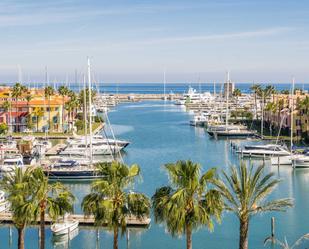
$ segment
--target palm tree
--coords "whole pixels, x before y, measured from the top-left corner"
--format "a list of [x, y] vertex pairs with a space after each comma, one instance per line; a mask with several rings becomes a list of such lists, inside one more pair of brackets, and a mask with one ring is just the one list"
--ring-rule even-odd
[[27, 96], [25, 97], [27, 102], [27, 107], [29, 113], [29, 108], [30, 110], [29, 105], [30, 101], [34, 98], [33, 97], [31, 94], [27, 94], [29, 95], [25, 95]]
[[48, 178], [40, 167], [35, 167], [31, 172], [31, 177], [28, 183], [31, 185], [32, 195], [30, 199], [23, 205], [23, 208], [31, 210], [34, 214], [34, 220], [40, 219], [40, 233], [41, 237], [40, 244], [40, 249], [45, 249], [45, 214], [47, 214], [54, 220], [63, 215], [67, 212], [71, 212], [73, 210], [73, 206], [74, 196], [59, 182], [52, 184], [48, 183]]
[[50, 112], [51, 114], [51, 108], [50, 104], [51, 96], [54, 95], [54, 90], [51, 86], [47, 86], [44, 90], [45, 94], [45, 97], [48, 98], [49, 114], [49, 127], [48, 131], [49, 133], [52, 127], [51, 122]]
[[118, 249], [118, 236], [120, 227], [123, 235], [126, 230], [126, 218], [131, 215], [134, 215], [140, 219], [149, 215], [150, 209], [150, 201], [146, 195], [139, 193], [127, 192], [124, 190], [134, 183], [135, 178], [140, 175], [140, 170], [139, 166], [135, 164], [130, 167], [124, 164], [114, 161], [116, 162], [98, 164], [97, 166], [102, 178], [92, 184], [91, 193], [85, 196], [82, 202], [82, 209], [86, 215], [94, 215], [96, 225], [100, 225], [107, 224], [109, 229], [113, 231], [114, 235], [113, 249]]
[[18, 98], [23, 94], [26, 89], [26, 87], [19, 83], [16, 83], [13, 87], [12, 93], [12, 97], [16, 98], [15, 99], [16, 116], [16, 131], [19, 131], [19, 124], [18, 107]]
[[235, 96], [236, 102], [236, 112], [238, 112], [238, 99], [242, 94], [240, 89], [236, 88], [235, 90], [234, 88], [233, 94], [232, 94], [234, 98]]
[[239, 249], [248, 249], [248, 241], [249, 223], [252, 216], [266, 212], [273, 211], [284, 211], [289, 207], [293, 206], [292, 200], [288, 198], [271, 200], [271, 201], [266, 200], [270, 194], [277, 186], [280, 180], [276, 179], [273, 179], [274, 173], [264, 174], [264, 167], [260, 166], [254, 170], [252, 166], [248, 168], [242, 162], [239, 167], [230, 167], [230, 173], [223, 171], [224, 181], [220, 180], [216, 182], [218, 189], [225, 201], [225, 210], [235, 213], [239, 220], [240, 226], [239, 245]]
[[66, 97], [69, 91], [68, 87], [66, 86], [61, 86], [58, 88], [58, 92], [62, 97], [62, 107], [63, 105], [62, 114], [62, 131], [64, 131], [64, 113], [65, 107], [64, 109], [65, 105], [65, 95]]
[[[269, 116], [270, 114], [271, 116], [277, 112], [278, 108], [278, 104], [277, 104], [273, 102], [269, 102], [269, 104], [268, 102], [265, 108], [265, 110], [269, 112]], [[272, 130], [272, 124], [270, 121], [269, 130], [270, 128], [270, 134]], [[272, 117], [269, 117], [269, 121], [273, 120], [272, 119]]]
[[214, 182], [216, 170], [214, 168], [207, 171], [205, 174], [201, 175], [200, 170], [200, 165], [189, 161], [178, 161], [174, 164], [166, 164], [165, 168], [169, 176], [170, 181], [170, 185], [157, 189], [152, 199], [152, 207], [153, 205], [155, 219], [157, 223], [165, 223], [168, 231], [174, 236], [177, 235], [186, 234], [186, 241], [187, 249], [192, 249], [192, 232], [196, 229], [202, 226], [207, 226], [211, 231], [213, 228], [213, 216], [220, 222], [221, 213], [223, 206], [222, 200], [218, 191], [209, 187], [210, 183]]
[[252, 92], [253, 90], [254, 94], [254, 98], [255, 102], [254, 101], [255, 105], [255, 113], [257, 119], [257, 96], [259, 96], [259, 94], [261, 91], [261, 85], [257, 84], [253, 84], [250, 88]]
[[[264, 96], [265, 100], [270, 97], [273, 96], [273, 98], [275, 93], [276, 93], [275, 87], [273, 85], [269, 85], [265, 87], [264, 92]], [[264, 102], [265, 104], [265, 101]]]
[[43, 109], [39, 107], [38, 107], [34, 109], [33, 113], [36, 118], [36, 130], [38, 133], [39, 129], [39, 119], [44, 116], [45, 113]]
[[10, 209], [11, 209], [13, 220], [14, 225], [18, 231], [18, 249], [24, 249], [24, 235], [26, 227], [33, 221], [33, 214], [31, 210], [27, 208], [22, 208], [25, 204], [30, 199], [31, 193], [29, 186], [29, 182], [31, 177], [31, 168], [28, 168], [25, 170], [21, 168], [16, 168], [15, 170], [4, 175], [0, 183], [1, 187], [7, 194], [7, 198], [11, 205]]
[[11, 122], [11, 110], [12, 106], [10, 101], [6, 100], [3, 102], [1, 107], [3, 108], [4, 112], [9, 112], [8, 117], [7, 123], [9, 128], [9, 130], [10, 132], [12, 127], [10, 126]]
[[304, 240], [309, 240], [309, 233], [307, 233], [299, 238], [294, 244], [290, 246], [285, 237], [285, 240], [283, 241], [278, 240], [271, 237], [267, 238], [264, 243], [264, 245], [268, 243], [268, 242], [273, 243], [278, 245], [283, 249], [293, 249], [300, 245]]
[[299, 104], [300, 108], [304, 110], [304, 114], [308, 115], [309, 113], [309, 98], [307, 95]]
[[288, 95], [290, 94], [290, 91], [288, 90], [281, 90], [281, 94]]

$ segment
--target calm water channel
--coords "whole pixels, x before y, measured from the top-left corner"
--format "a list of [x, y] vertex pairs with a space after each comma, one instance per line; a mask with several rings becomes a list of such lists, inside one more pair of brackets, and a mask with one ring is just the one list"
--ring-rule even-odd
[[[164, 163], [173, 162], [179, 159], [189, 159], [198, 162], [202, 165], [203, 170], [213, 167], [220, 169], [227, 169], [229, 165], [239, 163], [237, 156], [231, 152], [228, 140], [212, 140], [203, 129], [189, 126], [190, 114], [180, 107], [169, 103], [159, 102], [147, 102], [122, 104], [109, 114], [115, 132], [118, 138], [126, 139], [132, 142], [126, 150], [124, 157], [125, 162], [129, 164], [138, 163], [142, 170], [142, 180], [135, 185], [135, 190], [145, 192], [149, 197], [154, 193], [155, 189], [167, 183], [167, 174], [161, 169]], [[309, 170], [292, 170], [288, 167], [272, 167], [266, 164], [268, 171], [272, 171], [283, 180], [278, 189], [272, 195], [276, 197], [291, 197], [295, 199], [295, 207], [285, 213], [264, 215], [255, 217], [251, 222], [250, 233], [250, 248], [264, 248], [263, 241], [270, 233], [270, 216], [276, 216], [276, 234], [281, 240], [286, 236], [289, 241], [293, 241], [301, 235], [309, 232], [309, 218], [307, 214], [309, 209]], [[159, 226], [152, 222], [149, 229], [131, 229], [128, 242], [124, 236], [120, 241], [120, 248], [142, 249], [175, 248], [185, 248], [185, 238], [173, 238], [165, 231], [164, 227]], [[224, 214], [222, 224], [216, 224], [214, 232], [210, 233], [207, 229], [201, 229], [193, 235], [193, 248], [238, 248], [238, 222], [233, 214]], [[66, 239], [62, 241], [53, 241], [51, 232], [47, 228], [47, 248], [72, 248], [77, 249], [112, 248], [112, 234], [102, 229], [98, 232], [92, 228], [79, 230], [78, 234], [68, 243]], [[80, 204], [82, 197], [90, 191], [89, 183], [66, 182], [77, 198], [74, 212], [80, 212]], [[14, 228], [12, 237], [9, 236], [9, 228], [5, 226], [0, 226], [0, 248], [16, 248], [17, 233]], [[26, 234], [26, 249], [38, 248], [38, 228], [28, 228]], [[255, 166], [263, 162], [256, 160]], [[97, 232], [100, 236], [97, 241]]]

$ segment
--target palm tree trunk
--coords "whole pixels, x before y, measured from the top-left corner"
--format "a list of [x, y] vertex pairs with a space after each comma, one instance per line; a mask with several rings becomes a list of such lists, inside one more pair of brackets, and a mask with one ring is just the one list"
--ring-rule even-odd
[[113, 245], [113, 249], [118, 249], [118, 227], [116, 226], [114, 226], [114, 236]]
[[18, 231], [18, 249], [24, 249], [24, 227], [19, 228], [17, 229]]
[[192, 249], [192, 231], [190, 226], [188, 225], [186, 225], [186, 248], [188, 249]]
[[248, 220], [240, 220], [240, 234], [239, 245], [239, 249], [248, 249], [248, 236], [249, 224]]
[[18, 125], [18, 107], [17, 106], [18, 100], [16, 97], [16, 103], [15, 101], [16, 106], [15, 110], [16, 110], [15, 125], [16, 123], [16, 132], [19, 132]]
[[64, 132], [64, 110], [65, 112], [64, 103], [64, 97], [63, 95], [62, 104], [63, 104], [62, 107], [62, 132]]
[[40, 239], [40, 249], [44, 249], [45, 247], [45, 208], [43, 207], [41, 208], [40, 217], [40, 236], [41, 234]]
[[255, 104], [255, 113], [256, 117], [254, 118], [258, 119], [257, 112], [257, 97], [255, 92], [254, 96]]
[[49, 102], [48, 100], [49, 104], [49, 134], [51, 130], [51, 125], [50, 112], [51, 111], [50, 108], [50, 95], [49, 97]]

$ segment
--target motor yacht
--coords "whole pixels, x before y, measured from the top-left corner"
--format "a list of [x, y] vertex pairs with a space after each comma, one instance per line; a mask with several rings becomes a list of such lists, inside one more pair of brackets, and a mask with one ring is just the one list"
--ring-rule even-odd
[[15, 168], [24, 167], [23, 158], [24, 157], [20, 154], [12, 154], [10, 155], [6, 155], [3, 160], [2, 164], [0, 166], [0, 172], [4, 173], [6, 172], [10, 172], [14, 170]]
[[291, 162], [292, 160], [292, 166], [295, 168], [309, 168], [309, 152], [306, 152], [305, 154], [292, 157]]
[[207, 132], [210, 136], [215, 136], [220, 137], [218, 136], [225, 137], [245, 137], [254, 136], [256, 132], [246, 129], [246, 127], [237, 125], [214, 125], [208, 127]]
[[[106, 138], [101, 135], [93, 135], [92, 138], [92, 144], [94, 145], [99, 144], [103, 144], [115, 146], [119, 146], [125, 148], [131, 143], [129, 141], [116, 139]], [[86, 144], [86, 141], [90, 142], [90, 138], [88, 135], [87, 137], [83, 136], [74, 136], [76, 137], [67, 140], [67, 143], [70, 144], [77, 144], [82, 143]]]
[[79, 222], [76, 220], [68, 220], [64, 219], [63, 222], [55, 223], [51, 226], [51, 231], [52, 231], [54, 235], [62, 235], [71, 233], [74, 230], [78, 228]]
[[0, 213], [3, 212], [8, 211], [10, 207], [10, 204], [6, 198], [5, 193], [5, 192], [0, 190]]
[[258, 157], [262, 158], [266, 157], [268, 158], [271, 157], [275, 157], [273, 158], [284, 156], [288, 156], [291, 154], [290, 153], [285, 146], [270, 144], [266, 144], [268, 145], [254, 145], [256, 146], [251, 145], [246, 148], [236, 151], [237, 153], [243, 155], [241, 156]]
[[194, 120], [190, 120], [190, 125], [193, 126], [205, 126], [206, 123], [208, 119], [207, 118], [207, 117], [201, 114], [197, 115], [195, 115], [193, 119]]
[[[67, 146], [64, 150], [60, 151], [59, 155], [90, 155], [90, 144], [86, 145], [85, 143], [81, 142], [82, 143], [71, 144]], [[119, 146], [111, 145], [97, 143], [92, 145], [92, 155], [96, 156], [97, 155], [112, 155], [120, 152], [120, 151], [124, 148]]]

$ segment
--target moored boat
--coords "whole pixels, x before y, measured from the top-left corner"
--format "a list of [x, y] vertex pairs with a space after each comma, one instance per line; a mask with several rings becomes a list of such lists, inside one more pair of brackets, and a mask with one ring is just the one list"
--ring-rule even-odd
[[66, 220], [66, 218], [63, 222], [55, 223], [51, 226], [51, 231], [52, 231], [54, 235], [61, 235], [68, 234], [78, 228], [79, 222], [76, 220]]
[[5, 196], [5, 192], [0, 190], [0, 212], [4, 212], [9, 210], [10, 206], [10, 203], [8, 201]]
[[237, 153], [243, 155], [241, 156], [254, 157], [266, 158], [272, 157], [285, 156], [289, 156], [290, 154], [286, 147], [279, 145], [266, 145], [262, 146], [260, 145], [256, 145], [258, 146], [253, 146], [247, 147], [250, 149], [241, 149], [235, 152]]

